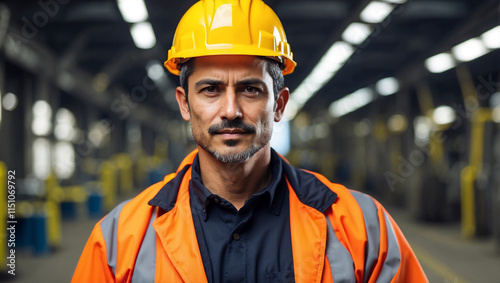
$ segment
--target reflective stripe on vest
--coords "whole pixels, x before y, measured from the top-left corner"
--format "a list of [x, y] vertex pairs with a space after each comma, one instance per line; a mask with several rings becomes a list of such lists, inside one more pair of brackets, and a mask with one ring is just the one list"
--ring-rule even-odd
[[377, 282], [389, 282], [393, 279], [397, 272], [400, 266], [401, 258], [399, 247], [394, 230], [386, 212], [383, 212], [384, 215], [387, 232], [388, 249], [384, 264], [380, 273], [378, 277]]
[[[157, 216], [156, 209], [152, 214], [143, 240], [137, 256], [132, 278], [132, 282], [154, 282], [155, 277], [156, 259], [156, 233], [152, 225]], [[117, 253], [117, 231], [119, 218], [123, 208], [129, 201], [125, 201], [112, 210], [103, 220], [100, 225], [106, 245], [107, 262], [113, 271], [113, 275], [116, 275]]]
[[380, 243], [380, 224], [377, 215], [377, 208], [374, 202], [371, 198], [366, 195], [356, 191], [350, 191], [361, 208], [364, 220], [368, 243], [365, 249], [366, 253], [364, 271], [364, 277], [363, 282], [367, 282], [377, 261], [379, 253]]
[[107, 264], [112, 268], [114, 277], [116, 275], [117, 253], [117, 232], [118, 220], [123, 207], [129, 201], [125, 201], [120, 204], [111, 211], [102, 221], [100, 225], [101, 229], [106, 244]]
[[[384, 221], [380, 220], [378, 216], [379, 210], [372, 198], [362, 193], [354, 191], [350, 191], [359, 205], [361, 209], [364, 219], [367, 238], [367, 242], [365, 257], [364, 275], [363, 282], [367, 282], [378, 260], [383, 258], [384, 262], [376, 282], [389, 282], [393, 279], [399, 268], [401, 260], [399, 247], [392, 224], [386, 212], [382, 210]], [[334, 283], [351, 282], [355, 282], [354, 262], [350, 253], [340, 242], [330, 220], [326, 215], [327, 232], [326, 255], [329, 263]], [[157, 216], [157, 207], [151, 215], [146, 231], [138, 252], [132, 276], [132, 282], [154, 282], [156, 269], [156, 232], [152, 225]], [[120, 204], [107, 215], [100, 224], [104, 239], [106, 244], [107, 262], [116, 275], [117, 253], [117, 235], [118, 221], [123, 208], [128, 201]], [[387, 252], [385, 257], [379, 257], [380, 238], [381, 232], [380, 221], [385, 222], [382, 230], [387, 232], [386, 238], [387, 244]]]
[[153, 223], [157, 216], [157, 209], [156, 207], [151, 216], [145, 236], [142, 242], [136, 261], [134, 271], [133, 270], [132, 282], [154, 282], [155, 278], [156, 262], [156, 232], [153, 227]]
[[330, 268], [332, 273], [333, 282], [338, 283], [348, 283], [355, 282], [354, 263], [351, 255], [347, 249], [341, 244], [336, 235], [333, 228], [328, 216], [326, 216], [327, 232], [326, 255], [330, 264]]
[[[380, 224], [378, 216], [378, 210], [373, 199], [368, 195], [355, 191], [350, 190], [351, 193], [359, 204], [363, 214], [368, 243], [366, 247], [365, 270], [363, 282], [367, 282], [379, 258], [380, 238]], [[389, 282], [393, 279], [399, 268], [401, 260], [399, 245], [397, 241], [393, 227], [385, 211], [383, 211], [385, 226], [385, 231], [387, 231], [387, 252], [383, 266], [376, 282]]]

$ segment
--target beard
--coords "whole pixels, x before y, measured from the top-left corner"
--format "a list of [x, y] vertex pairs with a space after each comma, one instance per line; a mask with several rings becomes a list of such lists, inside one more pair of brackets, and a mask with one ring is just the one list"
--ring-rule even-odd
[[[211, 147], [208, 143], [204, 142], [202, 135], [196, 135], [191, 126], [191, 130], [194, 141], [202, 148], [213, 156], [217, 160], [222, 163], [241, 163], [246, 161], [266, 145], [268, 144], [271, 138], [272, 129], [265, 134], [256, 144], [252, 144], [246, 149], [240, 152], [224, 154]], [[218, 124], [212, 125], [207, 132], [212, 136], [217, 134], [224, 129], [240, 129], [248, 134], [254, 134], [256, 131], [254, 126], [250, 124], [246, 124], [239, 119], [233, 120], [225, 120]], [[239, 141], [229, 140], [224, 142], [227, 147], [235, 147]], [[265, 131], [268, 128], [270, 123], [265, 123], [263, 127]]]

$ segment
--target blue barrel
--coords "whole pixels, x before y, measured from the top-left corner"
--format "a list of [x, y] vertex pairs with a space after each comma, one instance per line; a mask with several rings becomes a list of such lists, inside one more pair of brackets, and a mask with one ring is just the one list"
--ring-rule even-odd
[[93, 193], [88, 197], [87, 204], [87, 208], [89, 217], [94, 218], [101, 218], [104, 214], [103, 201], [103, 197], [101, 194], [97, 193]]
[[77, 218], [77, 204], [74, 202], [64, 201], [60, 203], [60, 204], [62, 216], [63, 219], [72, 220]]
[[33, 240], [34, 248], [34, 254], [40, 255], [49, 253], [48, 233], [47, 230], [47, 216], [43, 215], [35, 214], [32, 218], [33, 224], [34, 236]]

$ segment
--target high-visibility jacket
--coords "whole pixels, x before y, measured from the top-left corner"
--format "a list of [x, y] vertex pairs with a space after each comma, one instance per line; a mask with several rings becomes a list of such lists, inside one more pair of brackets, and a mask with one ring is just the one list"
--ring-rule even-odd
[[[404, 236], [394, 221], [383, 207], [371, 197], [330, 182], [320, 174], [297, 169], [282, 161], [283, 170], [289, 190], [290, 225], [295, 281], [300, 282], [428, 282], [420, 265]], [[153, 185], [128, 202], [122, 203], [96, 224], [84, 249], [73, 276], [72, 282], [186, 282], [201, 283], [207, 281], [194, 227], [190, 203], [189, 186], [191, 175], [191, 165], [198, 151], [193, 151], [181, 164], [177, 172], [166, 176], [163, 181]], [[333, 205], [323, 206], [325, 193], [335, 198]], [[154, 206], [158, 199], [165, 204], [161, 207]]]

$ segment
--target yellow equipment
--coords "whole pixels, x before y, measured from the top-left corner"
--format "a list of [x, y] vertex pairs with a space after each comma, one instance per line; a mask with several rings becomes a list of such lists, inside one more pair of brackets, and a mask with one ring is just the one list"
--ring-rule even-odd
[[237, 1], [219, 0], [202, 0], [193, 5], [183, 16], [178, 25], [175, 33], [172, 46], [168, 53], [168, 59], [165, 63], [165, 67], [174, 75], [179, 75], [179, 65], [190, 58], [211, 55], [250, 55], [270, 57], [277, 60], [283, 64], [282, 71], [283, 75], [292, 73], [296, 65], [282, 25], [274, 11], [261, 0], [241, 0]]

